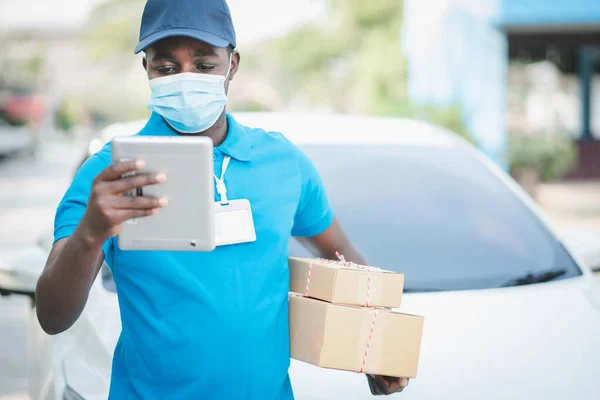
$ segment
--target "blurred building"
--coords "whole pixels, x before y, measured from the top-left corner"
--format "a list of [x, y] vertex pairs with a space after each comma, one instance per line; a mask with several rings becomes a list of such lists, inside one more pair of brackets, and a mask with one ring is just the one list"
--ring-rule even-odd
[[554, 0], [550, 1], [532, 0], [504, 0], [504, 6], [501, 27], [507, 35], [509, 60], [547, 63], [539, 65], [536, 75], [540, 81], [546, 75], [546, 93], [540, 90], [537, 94], [538, 99], [533, 107], [538, 109], [538, 116], [547, 115], [546, 120], [550, 129], [559, 129], [563, 133], [569, 134], [576, 141], [579, 152], [579, 165], [569, 176], [573, 178], [600, 178], [600, 75], [594, 79], [594, 74], [600, 73], [600, 0]]
[[[45, 107], [37, 112], [36, 118], [44, 131], [53, 126], [57, 105], [61, 100], [64, 82], [77, 83], [81, 75], [81, 64], [77, 67], [81, 50], [78, 40], [83, 32], [84, 14], [90, 9], [90, 4], [73, 0], [69, 2], [63, 2], [59, 8], [52, 2], [35, 2], [28, 6], [17, 0], [7, 0], [0, 3], [0, 63], [6, 67], [1, 70], [0, 82], [4, 95], [4, 107], [10, 113], [23, 113], [21, 105], [24, 92], [29, 94], [39, 102], [43, 102]], [[29, 73], [23, 73], [22, 69], [25, 64], [34, 64]]]
[[[108, 60], [94, 58], [88, 40], [89, 29], [93, 22], [91, 12], [103, 0], [60, 0], [56, 2], [37, 1], [29, 7], [19, 0], [7, 0], [0, 3], [0, 64], [13, 65], [12, 69], [3, 68], [0, 72], [0, 81], [4, 80], [4, 86], [21, 87], [44, 98], [45, 107], [42, 122], [43, 133], [52, 132], [61, 126], [61, 114], [66, 107], [79, 124], [74, 128], [76, 134], [87, 134], [92, 129], [98, 129], [105, 124], [106, 115], [116, 114], [118, 119], [134, 119], [140, 116], [134, 113], [128, 114], [130, 108], [145, 110], [148, 88], [143, 74], [140, 60], [130, 52], [124, 63], [116, 56]], [[23, 76], [21, 64], [36, 64], [36, 70]], [[135, 10], [139, 15], [139, 6]]]
[[[508, 81], [530, 85], [535, 88], [528, 92], [525, 115], [509, 112], [508, 125], [511, 129], [533, 129], [570, 135], [579, 144], [580, 164], [572, 177], [600, 178], [600, 95], [595, 87], [600, 87], [600, 81], [594, 83], [593, 72], [600, 72], [600, 0], [405, 0], [405, 21], [403, 44], [409, 63], [409, 95], [417, 102], [442, 105], [457, 104], [463, 111], [467, 127], [474, 135], [483, 151], [500, 165], [506, 168], [507, 128]], [[516, 86], [515, 92], [525, 88]], [[521, 69], [514, 66], [527, 65]]]

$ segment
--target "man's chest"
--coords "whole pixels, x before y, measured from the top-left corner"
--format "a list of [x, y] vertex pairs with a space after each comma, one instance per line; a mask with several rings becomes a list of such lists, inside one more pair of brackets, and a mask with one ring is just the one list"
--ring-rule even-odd
[[[275, 153], [275, 154], [265, 156], [256, 161], [246, 162], [237, 162], [233, 159], [224, 176], [228, 200], [246, 199], [250, 203], [257, 239], [275, 240], [275, 236], [286, 236], [291, 232], [302, 191], [302, 178], [293, 159]], [[219, 176], [222, 165], [218, 156], [215, 160], [215, 173]], [[221, 199], [215, 187], [215, 203]]]
[[[235, 266], [227, 264], [229, 258], [238, 260], [242, 257], [248, 257], [259, 261], [276, 260], [285, 256], [296, 213], [302, 192], [302, 180], [294, 161], [286, 157], [279, 157], [275, 156], [260, 160], [262, 162], [237, 162], [233, 159], [227, 170], [224, 179], [229, 200], [245, 199], [250, 203], [256, 238], [256, 242], [216, 247], [215, 251], [207, 253], [196, 252], [184, 253], [122, 251], [115, 247], [115, 264], [128, 265], [128, 269], [137, 270], [145, 265], [168, 264], [178, 264], [187, 268], [194, 265], [214, 265], [227, 270]], [[221, 160], [215, 158], [215, 173], [220, 176]], [[215, 187], [215, 202], [219, 202], [219, 195]]]

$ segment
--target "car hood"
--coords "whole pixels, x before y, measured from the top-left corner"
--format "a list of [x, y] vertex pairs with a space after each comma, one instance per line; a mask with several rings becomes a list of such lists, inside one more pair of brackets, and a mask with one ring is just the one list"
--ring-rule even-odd
[[[594, 399], [600, 397], [600, 380], [597, 375], [600, 368], [600, 285], [588, 275], [576, 278], [549, 283], [509, 288], [472, 291], [431, 293], [406, 295], [403, 300], [402, 311], [425, 316], [425, 322], [418, 376], [399, 397], [403, 399], [487, 399]], [[297, 399], [372, 399], [365, 377], [360, 374], [322, 369], [292, 359], [290, 374]]]

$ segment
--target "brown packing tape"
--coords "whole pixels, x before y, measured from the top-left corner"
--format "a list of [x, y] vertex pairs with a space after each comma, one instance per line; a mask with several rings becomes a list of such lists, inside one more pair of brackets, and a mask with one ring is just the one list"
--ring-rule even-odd
[[[355, 296], [359, 301], [361, 305], [368, 306], [372, 304], [381, 304], [383, 295], [385, 274], [377, 273], [371, 273], [371, 280], [369, 283], [369, 275], [364, 273], [360, 273], [357, 278], [358, 283]], [[349, 270], [345, 271], [340, 271], [340, 274], [346, 275], [355, 272], [355, 270]], [[367, 299], [368, 301], [371, 304], [367, 304]]]

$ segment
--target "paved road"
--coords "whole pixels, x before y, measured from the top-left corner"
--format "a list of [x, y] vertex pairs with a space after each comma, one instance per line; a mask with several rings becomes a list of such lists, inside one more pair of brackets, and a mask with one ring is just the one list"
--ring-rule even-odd
[[[52, 226], [55, 208], [70, 183], [71, 176], [82, 154], [83, 146], [70, 143], [53, 141], [44, 144], [39, 155], [34, 160], [24, 156], [11, 157], [0, 160], [0, 248], [35, 242], [40, 235], [52, 234]], [[27, 400], [26, 324], [26, 312], [29, 305], [27, 298], [14, 297], [0, 298], [0, 400]]]

